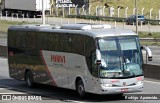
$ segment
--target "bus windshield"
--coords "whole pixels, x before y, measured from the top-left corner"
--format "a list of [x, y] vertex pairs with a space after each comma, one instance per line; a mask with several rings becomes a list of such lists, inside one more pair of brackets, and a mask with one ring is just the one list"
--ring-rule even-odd
[[124, 78], [125, 77], [133, 77], [143, 75], [142, 66], [142, 54], [140, 48], [139, 41], [137, 36], [134, 36], [130, 37], [121, 37], [99, 38], [98, 41], [98, 45], [101, 55], [101, 60], [100, 73], [100, 77], [118, 78], [120, 77]]

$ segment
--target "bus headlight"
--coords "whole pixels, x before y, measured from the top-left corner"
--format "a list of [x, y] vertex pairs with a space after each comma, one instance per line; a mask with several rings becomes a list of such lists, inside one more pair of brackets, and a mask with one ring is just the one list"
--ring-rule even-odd
[[135, 83], [136, 85], [141, 84], [143, 84], [143, 81], [139, 81]]
[[102, 86], [107, 87], [112, 87], [114, 85], [110, 84], [102, 84]]

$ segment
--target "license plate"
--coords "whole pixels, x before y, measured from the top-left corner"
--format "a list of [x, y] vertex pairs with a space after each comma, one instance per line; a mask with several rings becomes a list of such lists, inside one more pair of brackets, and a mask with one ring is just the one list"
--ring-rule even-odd
[[128, 92], [128, 88], [124, 88], [120, 90], [122, 91], [120, 92]]

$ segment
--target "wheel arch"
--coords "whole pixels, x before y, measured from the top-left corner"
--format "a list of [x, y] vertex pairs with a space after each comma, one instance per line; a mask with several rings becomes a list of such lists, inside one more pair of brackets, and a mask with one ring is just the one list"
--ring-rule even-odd
[[83, 84], [86, 90], [86, 85], [84, 80], [83, 77], [79, 76], [77, 76], [75, 80], [75, 89], [76, 91], [76, 87], [79, 80], [82, 80]]
[[[86, 87], [84, 78], [80, 76], [77, 76], [77, 77], [75, 81], [75, 85], [77, 94], [82, 98], [85, 98], [87, 95]], [[82, 87], [82, 85], [83, 85], [83, 86]]]

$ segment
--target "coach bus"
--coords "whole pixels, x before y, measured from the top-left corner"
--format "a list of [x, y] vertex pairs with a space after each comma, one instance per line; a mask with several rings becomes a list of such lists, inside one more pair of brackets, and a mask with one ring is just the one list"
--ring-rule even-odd
[[84, 24], [64, 24], [64, 25], [57, 27], [39, 25], [35, 25], [11, 26], [8, 30], [8, 57], [9, 71], [10, 77], [19, 80], [25, 80], [28, 87], [33, 87], [35, 83], [45, 84], [54, 86], [76, 90], [80, 97], [84, 97], [86, 93], [103, 94], [116, 94], [121, 95], [124, 93], [141, 92], [143, 88], [143, 82], [144, 78], [143, 71], [143, 66], [142, 49], [146, 49], [148, 56], [148, 60], [152, 60], [152, 54], [149, 48], [140, 46], [138, 36], [133, 32], [129, 30], [112, 28], [110, 25]]

